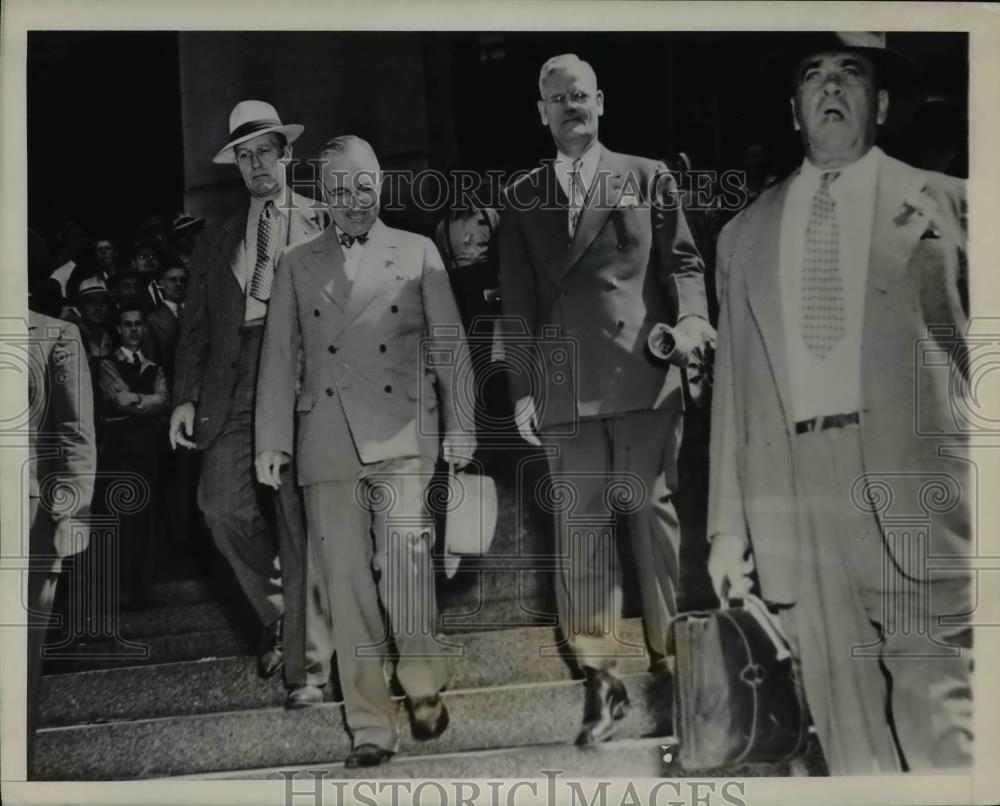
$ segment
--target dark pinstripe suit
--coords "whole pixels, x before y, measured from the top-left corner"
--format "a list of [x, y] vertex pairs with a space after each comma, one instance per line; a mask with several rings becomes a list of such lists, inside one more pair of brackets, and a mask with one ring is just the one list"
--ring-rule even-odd
[[[196, 408], [194, 439], [204, 452], [198, 499], [218, 548], [230, 564], [253, 608], [265, 625], [285, 614], [285, 675], [288, 685], [323, 684], [329, 676], [329, 658], [305, 658], [305, 545], [301, 502], [294, 483], [285, 484], [275, 495], [256, 484], [253, 467], [253, 407], [263, 326], [244, 325], [245, 295], [233, 270], [233, 261], [246, 232], [248, 205], [243, 206], [219, 227], [207, 231], [191, 261], [189, 285], [176, 360], [173, 399], [175, 406], [192, 401]], [[323, 212], [312, 209], [312, 201], [296, 195], [297, 206], [289, 211], [288, 243], [300, 242], [322, 231]]]

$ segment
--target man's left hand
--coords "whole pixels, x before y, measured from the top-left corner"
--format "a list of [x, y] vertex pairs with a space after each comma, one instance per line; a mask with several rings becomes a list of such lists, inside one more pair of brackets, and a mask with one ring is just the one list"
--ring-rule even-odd
[[463, 468], [470, 463], [477, 448], [476, 438], [472, 434], [460, 433], [450, 433], [444, 436], [442, 447], [442, 455], [445, 461], [455, 465], [456, 470]]
[[[654, 355], [678, 367], [686, 367], [693, 362], [701, 364], [709, 348], [714, 349], [716, 342], [716, 332], [709, 322], [699, 316], [690, 315], [683, 318], [673, 328], [660, 324], [655, 325], [649, 336], [649, 346]], [[674, 343], [673, 351], [665, 353], [657, 347], [664, 331], [668, 332]]]

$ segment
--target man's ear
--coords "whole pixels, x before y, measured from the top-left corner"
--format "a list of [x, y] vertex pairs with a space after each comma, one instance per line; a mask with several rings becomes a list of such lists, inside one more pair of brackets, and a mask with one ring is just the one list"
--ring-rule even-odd
[[889, 96], [887, 90], [882, 89], [877, 92], [877, 110], [876, 121], [878, 125], [882, 125], [886, 122], [889, 105]]
[[797, 108], [796, 101], [793, 95], [789, 100], [791, 109], [793, 126], [795, 131], [800, 131], [800, 127], [798, 119]]
[[602, 90], [598, 89], [595, 95], [595, 101], [597, 109], [597, 113], [599, 117], [603, 115], [604, 111], [604, 96]]
[[537, 107], [540, 115], [541, 123], [543, 126], [547, 127], [549, 124], [546, 108], [545, 100], [539, 100], [537, 103]]

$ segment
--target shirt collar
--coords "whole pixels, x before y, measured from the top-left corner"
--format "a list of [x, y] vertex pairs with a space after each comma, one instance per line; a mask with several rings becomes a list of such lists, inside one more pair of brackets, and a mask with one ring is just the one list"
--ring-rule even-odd
[[269, 201], [274, 202], [274, 210], [284, 218], [287, 218], [289, 211], [295, 204], [294, 195], [286, 186], [285, 190], [274, 196], [266, 198], [251, 196], [250, 205], [250, 215], [255, 218], [258, 218], [265, 205]]
[[855, 187], [867, 177], [874, 181], [880, 157], [884, 152], [877, 146], [873, 146], [859, 159], [854, 162], [837, 169], [822, 169], [816, 166], [806, 157], [803, 161], [801, 172], [802, 179], [810, 186], [819, 187], [822, 175], [837, 170], [840, 174], [834, 185], [838, 190], [850, 187]]
[[117, 349], [116, 353], [119, 358], [127, 362], [132, 363], [133, 361], [133, 356], [138, 356], [140, 364], [144, 366], [147, 362], [140, 349], [133, 351], [123, 345]]
[[[383, 225], [380, 218], [376, 218], [376, 220], [367, 232], [369, 242], [372, 237], [376, 235], [379, 230]], [[338, 239], [340, 234], [342, 231], [334, 223], [333, 228]], [[352, 246], [359, 244], [356, 240]], [[344, 248], [341, 244], [342, 250]], [[363, 246], [367, 244], [362, 244]]]
[[[595, 140], [587, 150], [581, 156], [581, 174], [585, 177], [592, 177], [596, 174], [597, 168], [602, 152], [602, 146], [599, 141]], [[568, 174], [572, 170], [572, 166], [575, 158], [573, 158], [560, 151], [557, 151], [556, 160], [556, 169]]]
[[169, 300], [164, 297], [163, 300], [163, 304], [168, 307], [171, 312], [176, 315], [178, 310], [178, 304]]

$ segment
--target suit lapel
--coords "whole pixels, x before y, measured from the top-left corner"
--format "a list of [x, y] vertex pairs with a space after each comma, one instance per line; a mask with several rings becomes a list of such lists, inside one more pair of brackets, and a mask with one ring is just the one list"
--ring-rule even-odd
[[249, 211], [249, 199], [231, 216], [223, 223], [217, 244], [217, 263], [227, 269], [227, 273], [232, 282], [226, 284], [227, 289], [233, 289], [243, 298], [243, 292], [238, 279], [236, 262], [241, 256], [242, 243], [245, 237], [247, 218]]
[[880, 155], [871, 241], [866, 300], [873, 298], [870, 292], [873, 288], [885, 292], [902, 275], [922, 234], [928, 227], [937, 210], [936, 202], [924, 192], [926, 181], [922, 173], [899, 161], [885, 155]]
[[613, 202], [617, 201], [622, 182], [622, 165], [616, 154], [603, 147], [594, 181], [590, 190], [562, 268], [561, 274], [565, 275], [581, 257], [603, 226], [611, 212]]
[[330, 227], [312, 242], [310, 251], [303, 257], [306, 267], [322, 298], [343, 310], [347, 303], [351, 284], [346, 274], [342, 251], [334, 228]]
[[[539, 172], [534, 199], [526, 200], [531, 214], [523, 217], [526, 232], [541, 258], [542, 264], [557, 284], [561, 281], [569, 248], [568, 229], [568, 199], [558, 182], [555, 172], [553, 161], [547, 161]], [[525, 178], [523, 182], [531, 182], [531, 178]], [[518, 202], [522, 201], [521, 197], [516, 195]]]
[[790, 404], [787, 353], [782, 305], [779, 264], [781, 224], [786, 196], [791, 183], [798, 174], [796, 170], [772, 193], [763, 197], [748, 214], [752, 214], [757, 221], [747, 221], [745, 230], [755, 236], [739, 264], [745, 267], [745, 279], [749, 304], [762, 336], [786, 419], [789, 420]]
[[314, 202], [306, 197], [292, 193], [293, 204], [289, 209], [289, 225], [288, 244], [291, 245], [314, 236], [322, 230], [325, 218], [321, 209], [313, 207]]
[[338, 335], [362, 313], [385, 286], [389, 274], [397, 260], [396, 245], [388, 227], [380, 223], [372, 231], [350, 291], [343, 317], [338, 328]]

